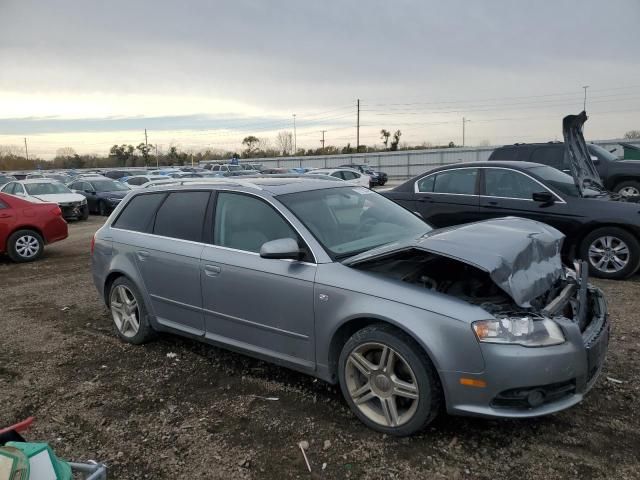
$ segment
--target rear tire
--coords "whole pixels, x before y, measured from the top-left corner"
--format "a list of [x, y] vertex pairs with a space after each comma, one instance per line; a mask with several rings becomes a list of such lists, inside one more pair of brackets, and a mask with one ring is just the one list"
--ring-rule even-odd
[[150, 325], [148, 311], [144, 303], [143, 298], [136, 286], [127, 278], [123, 276], [117, 278], [110, 286], [108, 298], [108, 304], [115, 327], [119, 337], [125, 342], [138, 345], [146, 342], [150, 340], [155, 336], [155, 332]]
[[624, 181], [618, 184], [614, 188], [614, 192], [619, 194], [623, 196], [640, 196], [640, 182], [631, 180], [629, 181]]
[[434, 420], [440, 409], [442, 391], [435, 369], [427, 356], [414, 340], [403, 332], [385, 324], [373, 324], [355, 333], [345, 344], [340, 355], [338, 371], [340, 385], [343, 395], [353, 412], [365, 425], [376, 431], [396, 436], [410, 435], [421, 430]]
[[7, 241], [7, 253], [14, 262], [23, 263], [37, 260], [42, 256], [44, 249], [44, 241], [40, 234], [32, 230], [28, 230], [19, 230], [10, 235]]
[[583, 240], [579, 250], [579, 256], [589, 264], [589, 271], [592, 276], [609, 279], [623, 279], [633, 275], [640, 265], [640, 244], [637, 238], [625, 230], [617, 227], [602, 227], [591, 232]]

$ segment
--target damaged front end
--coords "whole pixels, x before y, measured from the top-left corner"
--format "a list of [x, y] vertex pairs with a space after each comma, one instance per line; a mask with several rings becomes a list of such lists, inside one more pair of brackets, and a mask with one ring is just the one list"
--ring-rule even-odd
[[[543, 414], [577, 403], [594, 382], [604, 360], [608, 344], [609, 328], [606, 305], [601, 291], [588, 283], [586, 263], [576, 263], [575, 270], [563, 267], [560, 257], [563, 235], [553, 228], [535, 221], [517, 218], [504, 218], [433, 231], [415, 241], [385, 246], [347, 260], [350, 266], [423, 287], [433, 293], [447, 295], [480, 307], [487, 313], [486, 317], [471, 322], [472, 329], [481, 345], [485, 362], [485, 372], [479, 376], [488, 386], [484, 391], [472, 393], [481, 397], [476, 403], [453, 407], [451, 411], [481, 415], [500, 416], [520, 416]], [[455, 372], [441, 372], [445, 382], [448, 374], [456, 382]], [[459, 385], [450, 385], [449, 389], [455, 392]], [[466, 390], [461, 396], [468, 400], [469, 394]]]

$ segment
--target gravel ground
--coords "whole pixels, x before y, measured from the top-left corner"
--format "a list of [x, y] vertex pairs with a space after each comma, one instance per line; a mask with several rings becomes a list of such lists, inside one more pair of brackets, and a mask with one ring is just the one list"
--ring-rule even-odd
[[109, 317], [90, 280], [88, 242], [102, 220], [93, 216], [88, 222], [70, 224], [70, 238], [47, 248], [45, 259], [36, 263], [19, 265], [0, 260], [0, 427], [33, 415], [38, 419], [27, 437], [50, 442], [61, 457], [79, 462], [94, 459], [108, 463], [112, 479], [239, 478], [309, 478], [297, 442], [309, 441], [308, 455], [314, 478], [418, 478], [545, 479], [640, 478], [639, 336], [640, 284], [638, 277], [626, 282], [595, 281], [606, 292], [614, 325], [608, 358], [601, 378], [582, 404], [559, 414], [527, 421], [496, 421], [451, 417], [444, 414], [425, 432], [410, 438], [396, 439], [369, 431], [352, 416], [336, 388], [304, 375], [193, 341], [167, 336], [141, 347], [126, 345], [116, 338]]

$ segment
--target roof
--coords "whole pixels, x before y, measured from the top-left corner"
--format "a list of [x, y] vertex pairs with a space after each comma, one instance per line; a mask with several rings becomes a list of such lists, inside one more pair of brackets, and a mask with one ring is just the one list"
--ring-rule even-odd
[[353, 185], [342, 183], [344, 182], [329, 182], [323, 179], [315, 179], [311, 177], [299, 176], [301, 177], [277, 177], [253, 177], [247, 178], [229, 177], [207, 178], [197, 179], [199, 178], [181, 180], [177, 179], [175, 184], [164, 185], [160, 184], [154, 188], [155, 191], [162, 190], [200, 188], [211, 188], [212, 190], [222, 186], [229, 186], [250, 189], [256, 189], [275, 196], [299, 192], [341, 187], [353, 188]]
[[36, 178], [34, 179], [15, 180], [15, 182], [23, 184], [29, 184], [48, 183], [61, 183], [56, 180], [51, 178]]
[[536, 167], [545, 166], [544, 164], [522, 161], [498, 160], [492, 161], [468, 162], [451, 164], [445, 166], [434, 168], [432, 172], [458, 167], [506, 167], [518, 169], [528, 169]]

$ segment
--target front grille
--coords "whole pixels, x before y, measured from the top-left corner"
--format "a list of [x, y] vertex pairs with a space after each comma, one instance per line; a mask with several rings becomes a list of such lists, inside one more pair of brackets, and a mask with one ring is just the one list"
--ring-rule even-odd
[[491, 404], [493, 407], [504, 408], [531, 409], [546, 404], [554, 402], [573, 395], [576, 391], [576, 384], [575, 379], [569, 381], [539, 386], [517, 388], [506, 390], [500, 393], [492, 400]]

